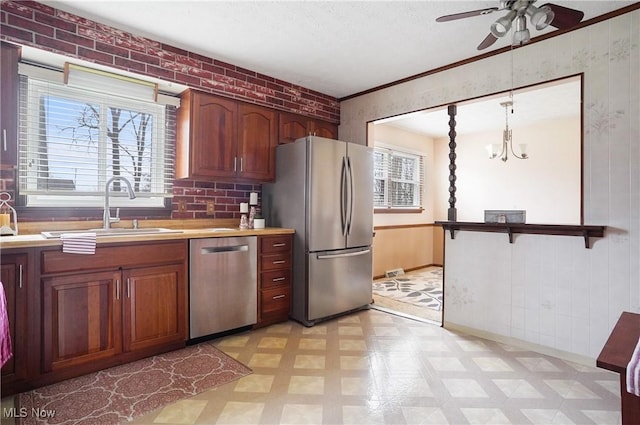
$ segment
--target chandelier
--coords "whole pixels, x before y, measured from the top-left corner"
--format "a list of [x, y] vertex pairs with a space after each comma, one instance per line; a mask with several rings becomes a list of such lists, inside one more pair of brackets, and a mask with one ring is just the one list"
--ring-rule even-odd
[[[499, 104], [505, 108], [505, 128], [503, 131], [503, 139], [502, 144], [495, 144], [487, 145], [486, 148], [489, 154], [489, 159], [499, 158], [505, 163], [508, 159], [508, 153], [510, 152], [516, 159], [528, 159], [528, 155], [526, 153], [526, 144], [519, 144], [520, 150], [520, 156], [515, 152], [513, 148], [512, 131], [509, 127], [508, 117], [509, 115], [509, 108], [513, 106], [513, 100], [502, 102]], [[511, 109], [511, 113], [513, 113], [513, 109]]]

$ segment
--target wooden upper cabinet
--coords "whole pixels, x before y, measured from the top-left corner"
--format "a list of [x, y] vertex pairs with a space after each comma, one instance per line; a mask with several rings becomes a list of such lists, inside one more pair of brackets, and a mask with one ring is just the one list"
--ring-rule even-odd
[[239, 170], [240, 177], [265, 181], [272, 181], [275, 176], [275, 151], [277, 136], [277, 114], [274, 110], [249, 104], [240, 104], [238, 113], [240, 134], [239, 138], [238, 155], [240, 159]]
[[12, 167], [17, 164], [18, 107], [18, 64], [20, 53], [19, 47], [6, 43], [2, 42], [0, 48], [0, 85], [2, 93], [0, 100], [0, 165]]
[[337, 139], [338, 135], [337, 125], [322, 120], [306, 117], [295, 113], [281, 112], [279, 122], [279, 144], [291, 143], [298, 139], [309, 135], [313, 135], [326, 138]]
[[244, 103], [188, 89], [182, 96], [182, 104], [178, 112], [178, 140], [176, 170], [176, 178], [228, 178], [258, 181], [270, 181], [274, 179], [274, 151], [277, 139], [277, 113], [271, 109]]
[[338, 139], [338, 129], [336, 124], [334, 124], [320, 120], [315, 119], [311, 121], [311, 130], [313, 135], [326, 138], [334, 139]]
[[282, 112], [280, 114], [279, 125], [280, 129], [279, 136], [279, 144], [291, 143], [300, 138], [305, 137], [310, 134], [310, 130], [308, 126], [308, 118], [303, 116], [291, 113]]
[[178, 138], [176, 168], [176, 177], [181, 178], [197, 177], [202, 178], [223, 177], [234, 176], [234, 163], [238, 163], [236, 158], [237, 144], [237, 105], [234, 101], [189, 90], [182, 96], [182, 104], [178, 112]]

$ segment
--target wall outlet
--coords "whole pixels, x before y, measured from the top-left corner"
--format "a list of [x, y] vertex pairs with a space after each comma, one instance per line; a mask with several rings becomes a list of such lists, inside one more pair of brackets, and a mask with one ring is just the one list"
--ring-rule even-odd
[[186, 202], [185, 200], [179, 200], [178, 205], [178, 212], [186, 212], [187, 209]]
[[212, 200], [207, 200], [206, 203], [206, 214], [209, 215], [214, 215], [215, 213], [215, 208], [214, 201]]

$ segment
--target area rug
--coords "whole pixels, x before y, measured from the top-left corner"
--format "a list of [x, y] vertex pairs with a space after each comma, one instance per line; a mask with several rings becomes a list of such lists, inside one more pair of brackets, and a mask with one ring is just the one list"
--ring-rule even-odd
[[250, 369], [217, 349], [210, 342], [196, 345], [86, 375], [20, 394], [16, 399], [17, 412], [25, 412], [17, 423], [23, 425], [55, 424], [60, 425], [108, 425], [124, 423], [134, 418], [173, 402], [238, 379], [251, 373]]
[[391, 278], [387, 278], [373, 282], [373, 293], [376, 295], [393, 299], [399, 301], [432, 309], [440, 312], [442, 308], [442, 269], [433, 267], [421, 272], [415, 272]]

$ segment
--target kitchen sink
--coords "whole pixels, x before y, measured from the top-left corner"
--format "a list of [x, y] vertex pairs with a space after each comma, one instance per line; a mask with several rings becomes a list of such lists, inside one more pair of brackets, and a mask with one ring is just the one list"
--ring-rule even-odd
[[125, 235], [129, 236], [134, 235], [157, 234], [164, 233], [182, 233], [182, 230], [178, 230], [162, 228], [140, 228], [136, 229], [128, 228], [111, 228], [109, 229], [100, 228], [96, 229], [74, 230], [50, 231], [45, 231], [40, 233], [44, 238], [51, 239], [59, 238], [64, 234], [95, 233], [97, 237], [121, 236]]

